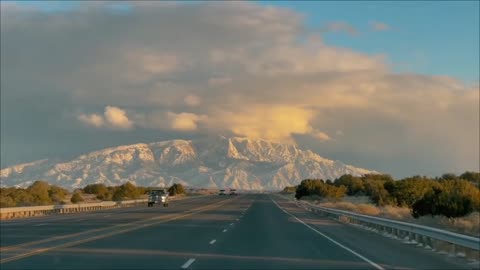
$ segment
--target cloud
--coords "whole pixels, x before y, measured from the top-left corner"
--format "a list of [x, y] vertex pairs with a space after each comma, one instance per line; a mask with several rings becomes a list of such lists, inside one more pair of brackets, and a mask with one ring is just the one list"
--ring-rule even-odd
[[188, 94], [190, 95], [185, 96], [184, 101], [187, 105], [192, 106], [196, 106], [200, 105], [201, 101], [200, 97], [197, 96], [192, 94]]
[[294, 142], [292, 135], [297, 134], [310, 134], [322, 140], [328, 140], [326, 134], [312, 128], [310, 122], [314, 115], [314, 111], [300, 107], [285, 105], [250, 104], [249, 106], [234, 112], [230, 111], [217, 111], [210, 114], [207, 121], [208, 128], [216, 130], [226, 129], [236, 135], [257, 139], [265, 139], [279, 142], [292, 143]]
[[[121, 141], [130, 143], [165, 138], [193, 137], [211, 133], [225, 133], [295, 143], [324, 155], [360, 166], [403, 175], [479, 169], [479, 144], [478, 85], [470, 86], [453, 78], [393, 72], [387, 55], [366, 53], [327, 44], [316, 31], [310, 31], [303, 21], [304, 16], [291, 10], [242, 2], [161, 5], [132, 3], [131, 11], [124, 14], [109, 13], [101, 3], [69, 11], [69, 15], [10, 8], [11, 12], [2, 9], [1, 48], [2, 127], [0, 131], [5, 145], [22, 145], [25, 141], [32, 142], [22, 151], [2, 152], [2, 157], [18, 160], [31, 158], [31, 145], [42, 145], [51, 137], [63, 139], [66, 146], [71, 142], [72, 132], [89, 134], [74, 142], [84, 146], [95, 140], [100, 147]], [[329, 31], [359, 32], [346, 23], [336, 22], [328, 25]], [[40, 156], [63, 150], [53, 142], [49, 150], [39, 150]], [[84, 125], [105, 129], [109, 136], [104, 138]], [[33, 123], [29, 127], [17, 123]]]
[[213, 77], [208, 80], [208, 84], [211, 86], [218, 86], [225, 85], [231, 82], [233, 80], [229, 77]]
[[348, 34], [348, 35], [355, 36], [359, 34], [358, 30], [353, 26], [350, 24], [346, 22], [339, 21], [337, 22], [331, 22], [321, 29], [321, 32], [344, 32]]
[[386, 31], [391, 30], [391, 28], [388, 24], [381, 22], [371, 22], [370, 25], [372, 30], [377, 31]]
[[111, 106], [106, 106], [104, 112], [104, 116], [95, 113], [91, 114], [81, 114], [77, 116], [78, 120], [88, 125], [98, 128], [103, 127], [107, 127], [115, 129], [130, 129], [133, 127], [133, 123], [127, 116], [125, 111], [117, 107]]
[[106, 106], [105, 108], [104, 115], [105, 119], [112, 127], [117, 128], [124, 129], [128, 129], [132, 128], [133, 124], [129, 119], [127, 116], [125, 111], [117, 107], [111, 106]]
[[192, 131], [197, 129], [198, 122], [203, 121], [207, 118], [206, 117], [190, 113], [181, 113], [177, 114], [172, 112], [167, 112], [167, 116], [170, 122], [170, 128], [174, 130], [185, 131]]
[[329, 135], [324, 132], [322, 132], [318, 130], [315, 130], [311, 133], [314, 138], [316, 138], [321, 141], [327, 141], [331, 139]]
[[82, 114], [78, 116], [78, 120], [88, 125], [90, 125], [96, 127], [100, 127], [104, 125], [104, 120], [102, 116], [97, 114], [92, 114], [88, 115], [84, 114]]

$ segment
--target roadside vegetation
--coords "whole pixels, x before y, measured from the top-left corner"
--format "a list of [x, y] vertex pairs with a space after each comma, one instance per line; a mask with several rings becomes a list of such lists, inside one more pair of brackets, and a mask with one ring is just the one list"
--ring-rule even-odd
[[[37, 181], [27, 188], [0, 188], [0, 207], [36, 206], [43, 205], [92, 202], [105, 201], [118, 201], [145, 198], [150, 190], [155, 189], [155, 187], [138, 187], [129, 182], [119, 186], [107, 186], [103, 184], [91, 184], [86, 186], [82, 189], [77, 189], [72, 192], [58, 186], [50, 184], [44, 181]], [[171, 195], [178, 195], [186, 193], [185, 187], [180, 184], [176, 183], [167, 189]]]
[[298, 199], [305, 199], [314, 201], [322, 206], [342, 209], [375, 216], [379, 216], [413, 222], [431, 226], [436, 225], [440, 227], [474, 235], [480, 235], [480, 173], [472, 172], [466, 172], [460, 175], [445, 174], [440, 177], [432, 178], [421, 176], [415, 176], [397, 180], [388, 175], [366, 175], [359, 177], [344, 175], [332, 181], [319, 179], [305, 179], [297, 186], [285, 188], [281, 193], [293, 195]]

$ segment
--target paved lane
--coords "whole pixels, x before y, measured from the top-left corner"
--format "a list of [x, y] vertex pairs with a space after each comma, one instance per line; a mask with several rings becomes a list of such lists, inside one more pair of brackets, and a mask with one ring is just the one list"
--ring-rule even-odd
[[161, 206], [150, 208], [144, 207], [146, 205], [127, 208], [120, 208], [98, 211], [49, 216], [7, 220], [0, 222], [0, 247], [10, 246], [42, 239], [58, 236], [66, 235], [96, 229], [112, 227], [127, 223], [150, 218], [160, 215], [169, 214], [189, 209], [196, 204], [201, 205], [212, 199], [202, 196], [183, 199], [172, 202], [171, 207], [165, 208]]
[[[31, 221], [19, 220], [2, 224], [2, 244], [2, 269], [183, 269], [386, 269], [399, 268], [444, 269], [467, 268], [454, 258], [450, 258], [404, 244], [358, 228], [320, 217], [297, 207], [291, 202], [277, 196], [259, 194], [235, 196], [212, 196], [176, 202], [169, 208], [155, 208], [139, 207], [77, 215], [66, 218], [61, 216], [51, 217], [47, 225], [33, 226], [48, 222], [39, 220]], [[76, 234], [82, 234], [51, 240], [55, 236]], [[48, 239], [43, 242], [24, 245], [28, 242]], [[30, 236], [21, 238], [22, 232]]]

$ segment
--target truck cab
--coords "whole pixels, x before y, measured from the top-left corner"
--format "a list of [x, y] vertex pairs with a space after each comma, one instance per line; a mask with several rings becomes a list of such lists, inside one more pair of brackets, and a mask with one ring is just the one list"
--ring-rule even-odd
[[152, 207], [156, 204], [163, 204], [164, 207], [167, 207], [169, 203], [169, 195], [167, 190], [165, 189], [157, 189], [155, 190], [151, 190], [148, 196], [148, 207]]

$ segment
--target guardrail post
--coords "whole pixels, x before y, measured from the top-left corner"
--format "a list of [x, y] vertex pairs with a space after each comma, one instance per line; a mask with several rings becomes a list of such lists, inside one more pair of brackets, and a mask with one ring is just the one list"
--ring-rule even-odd
[[415, 243], [417, 243], [416, 238], [415, 240], [416, 236], [414, 233], [410, 232], [408, 232], [408, 239], [407, 241], [412, 244]]
[[415, 240], [418, 244], [416, 245], [420, 247], [425, 245], [424, 241], [423, 236], [419, 234], [415, 234], [416, 237]]
[[480, 252], [477, 251], [472, 249], [466, 248], [465, 251], [465, 257], [469, 260], [473, 262], [477, 262], [477, 264], [479, 260], [480, 262]]
[[456, 256], [456, 246], [454, 244], [450, 243], [449, 244], [449, 256]]

